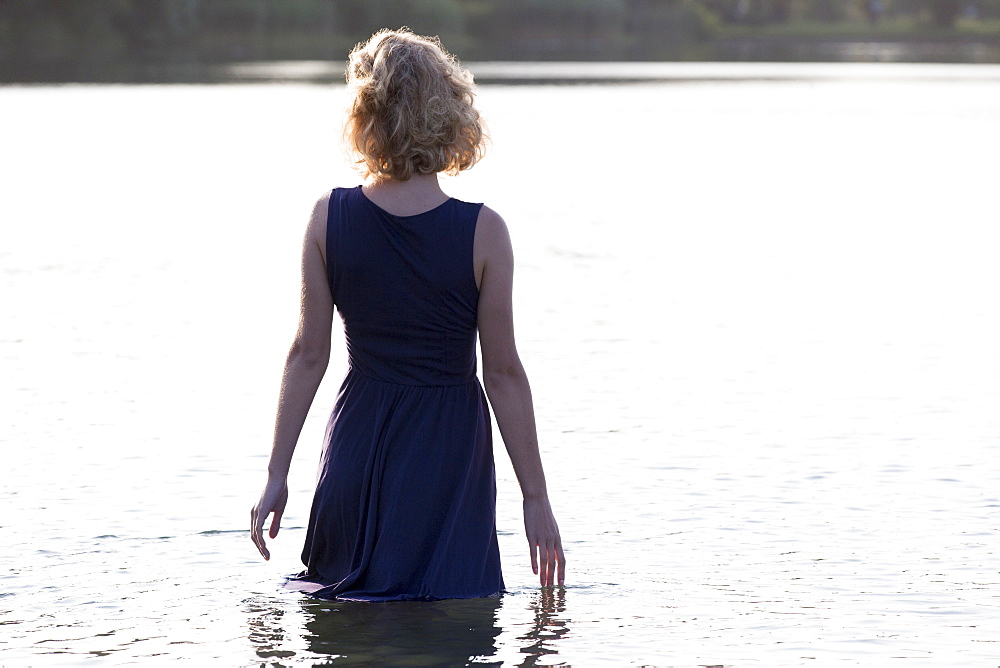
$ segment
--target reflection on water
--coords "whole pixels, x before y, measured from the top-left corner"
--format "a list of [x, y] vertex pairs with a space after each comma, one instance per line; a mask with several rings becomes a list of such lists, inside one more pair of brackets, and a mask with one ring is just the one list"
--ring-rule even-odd
[[309, 601], [302, 604], [307, 617], [305, 638], [310, 651], [316, 654], [339, 656], [338, 662], [372, 664], [398, 663], [402, 659], [412, 665], [465, 663], [470, 657], [491, 656], [496, 652], [495, 639], [500, 632], [495, 623], [500, 600], [487, 598], [430, 602], [404, 602], [381, 605], [347, 601], [342, 602]]
[[[265, 600], [261, 598], [247, 600], [245, 611], [248, 615], [248, 624], [250, 628], [248, 638], [255, 649], [257, 656], [263, 659], [288, 658], [294, 656], [297, 652], [283, 647], [288, 634], [284, 629], [283, 619], [287, 608], [281, 600]], [[282, 664], [274, 663], [275, 667]]]
[[303, 616], [301, 638], [295, 638], [294, 623], [284, 619], [289, 607], [284, 601], [265, 602], [257, 599], [248, 604], [250, 633], [249, 638], [259, 658], [266, 659], [290, 658], [296, 655], [295, 646], [326, 661], [321, 665], [463, 665], [468, 662], [481, 663], [496, 654], [496, 638], [501, 631], [497, 624], [497, 612], [502, 602], [496, 598], [427, 602], [408, 602], [370, 603], [347, 601], [302, 600], [299, 609]]
[[[566, 589], [560, 588], [535, 590], [524, 607], [520, 596], [427, 602], [402, 602], [374, 603], [304, 599], [292, 606], [287, 599], [258, 597], [246, 601], [248, 638], [256, 656], [270, 661], [272, 666], [282, 666], [281, 660], [297, 661], [307, 657], [320, 661], [317, 665], [461, 665], [469, 663], [491, 665], [514, 664], [521, 666], [548, 665], [560, 652], [559, 641], [570, 633], [566, 611]], [[497, 638], [502, 632], [498, 613], [503, 605], [514, 606], [516, 615], [523, 609], [525, 631], [516, 635], [519, 659], [502, 661], [498, 656]]]
[[569, 632], [565, 610], [565, 587], [542, 589], [534, 594], [530, 605], [534, 610], [534, 622], [530, 631], [518, 637], [523, 643], [521, 651], [528, 656], [518, 665], [525, 666], [539, 665], [539, 658], [559, 653], [555, 643]]

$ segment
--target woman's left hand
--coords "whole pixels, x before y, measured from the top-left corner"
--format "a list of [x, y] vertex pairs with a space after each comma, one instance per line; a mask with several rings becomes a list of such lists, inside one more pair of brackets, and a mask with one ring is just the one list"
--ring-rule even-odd
[[260, 499], [251, 511], [251, 538], [265, 560], [269, 560], [270, 556], [263, 537], [263, 527], [268, 515], [273, 513], [269, 533], [271, 539], [276, 538], [280, 527], [280, 521], [286, 505], [288, 496], [287, 482], [285, 478], [269, 479]]

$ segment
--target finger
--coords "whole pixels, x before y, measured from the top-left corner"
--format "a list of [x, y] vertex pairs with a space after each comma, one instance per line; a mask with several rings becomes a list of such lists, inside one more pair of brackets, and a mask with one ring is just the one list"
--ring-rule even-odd
[[561, 583], [558, 576], [561, 565], [561, 549], [557, 542], [548, 547], [548, 586], [554, 586]]
[[254, 542], [255, 546], [258, 542], [257, 527], [257, 513], [256, 507], [251, 510], [251, 516], [250, 539]]
[[263, 521], [258, 514], [255, 507], [251, 514], [252, 518], [251, 534], [251, 538], [258, 550], [265, 560], [269, 560], [270, 555], [262, 536]]
[[536, 553], [536, 546], [529, 542], [530, 557], [530, 561], [533, 574], [537, 575], [539, 572], [538, 567], [538, 563]]
[[547, 545], [546, 550], [546, 586], [552, 586], [554, 583], [555, 561], [555, 552], [553, 547]]
[[262, 535], [260, 533], [260, 527], [258, 527], [258, 532], [256, 540], [254, 541], [260, 553], [265, 560], [269, 560], [270, 556], [269, 551], [264, 540]]
[[279, 511], [275, 511], [273, 515], [269, 531], [269, 535], [271, 539], [275, 539], [277, 537], [280, 527], [280, 522], [282, 513]]
[[540, 545], [539, 548], [539, 555], [541, 559], [539, 577], [540, 586], [544, 587], [548, 585], [549, 562], [549, 558], [547, 549]]
[[565, 579], [565, 567], [566, 565], [564, 553], [560, 545], [558, 548], [558, 574], [557, 579], [560, 586], [564, 585]]

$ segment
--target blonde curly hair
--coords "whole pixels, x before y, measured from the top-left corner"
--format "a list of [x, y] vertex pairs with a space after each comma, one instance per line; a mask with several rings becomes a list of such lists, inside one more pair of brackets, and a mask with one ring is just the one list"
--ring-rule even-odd
[[350, 53], [346, 75], [350, 99], [345, 135], [347, 146], [355, 156], [357, 166], [364, 176], [405, 181], [415, 174], [457, 173], [473, 166], [483, 155], [487, 138], [483, 121], [474, 106], [474, 87], [472, 74], [460, 66], [456, 58], [447, 52], [436, 37], [417, 36], [405, 27], [395, 31], [384, 29], [376, 33], [366, 42], [358, 44]]

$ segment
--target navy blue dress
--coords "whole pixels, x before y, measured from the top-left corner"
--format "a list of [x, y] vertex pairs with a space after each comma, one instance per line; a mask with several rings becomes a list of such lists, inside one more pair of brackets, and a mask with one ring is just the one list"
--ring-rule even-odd
[[306, 568], [288, 584], [318, 597], [372, 601], [471, 598], [498, 594], [504, 589], [495, 526], [495, 479], [490, 420], [486, 399], [476, 375], [476, 355], [478, 291], [474, 275], [473, 242], [480, 205], [452, 199], [427, 212], [412, 216], [394, 216], [373, 204], [358, 187], [331, 191], [327, 227], [328, 279], [334, 303], [343, 319], [350, 363], [329, 422], [302, 558]]

